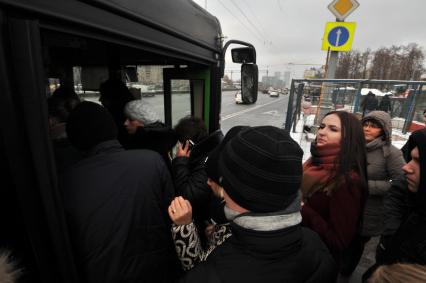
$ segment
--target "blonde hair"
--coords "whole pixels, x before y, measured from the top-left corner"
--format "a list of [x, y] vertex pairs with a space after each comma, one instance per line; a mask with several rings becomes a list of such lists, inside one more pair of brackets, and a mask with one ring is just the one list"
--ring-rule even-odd
[[426, 282], [426, 266], [415, 264], [410, 264], [398, 263], [396, 264], [379, 266], [373, 274], [368, 281], [368, 283], [419, 283]]

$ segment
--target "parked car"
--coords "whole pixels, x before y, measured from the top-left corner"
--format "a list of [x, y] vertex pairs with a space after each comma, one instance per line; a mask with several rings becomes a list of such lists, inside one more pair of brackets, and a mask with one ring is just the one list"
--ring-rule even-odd
[[275, 91], [272, 91], [269, 93], [270, 97], [279, 97], [279, 92]]
[[235, 103], [238, 104], [243, 104], [241, 93], [241, 91], [237, 91], [235, 94]]

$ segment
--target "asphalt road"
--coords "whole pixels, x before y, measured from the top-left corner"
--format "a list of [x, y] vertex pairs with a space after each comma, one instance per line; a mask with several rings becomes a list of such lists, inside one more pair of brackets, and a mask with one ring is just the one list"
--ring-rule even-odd
[[[222, 94], [221, 129], [225, 133], [234, 126], [239, 125], [257, 126], [264, 125], [271, 125], [279, 127], [283, 125], [287, 109], [288, 95], [280, 95], [277, 99], [266, 94], [259, 92], [257, 103], [249, 105], [236, 104], [234, 97], [236, 91], [224, 91]], [[190, 114], [190, 98], [189, 93], [176, 93], [172, 95], [172, 124], [175, 125], [180, 118]], [[142, 99], [149, 107], [153, 112], [155, 112], [160, 120], [164, 120], [164, 100], [163, 95], [156, 95], [152, 97], [143, 97]], [[84, 98], [87, 100], [99, 103], [97, 95], [86, 94]]]
[[227, 91], [222, 93], [221, 129], [225, 133], [234, 126], [241, 125], [255, 126], [266, 125], [271, 125], [281, 127], [284, 122], [287, 109], [288, 95], [281, 95], [278, 97], [269, 97], [269, 94], [258, 93], [258, 99], [256, 103], [251, 105], [237, 104], [236, 105], [234, 97], [235, 91]]

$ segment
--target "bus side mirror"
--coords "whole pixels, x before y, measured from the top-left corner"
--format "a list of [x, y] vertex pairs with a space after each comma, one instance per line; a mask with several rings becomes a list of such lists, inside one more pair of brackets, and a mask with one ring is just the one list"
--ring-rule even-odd
[[231, 51], [232, 61], [235, 63], [243, 63], [241, 64], [248, 63], [256, 63], [256, 55], [253, 47], [243, 47], [241, 48], [233, 48]]
[[242, 64], [241, 69], [241, 97], [244, 104], [252, 104], [256, 102], [257, 101], [258, 87], [258, 66], [255, 64]]

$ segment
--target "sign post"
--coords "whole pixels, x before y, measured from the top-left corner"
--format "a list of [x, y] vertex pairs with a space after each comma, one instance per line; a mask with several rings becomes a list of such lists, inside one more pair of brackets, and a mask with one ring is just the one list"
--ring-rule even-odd
[[360, 4], [355, 0], [334, 0], [333, 2], [328, 5], [328, 9], [333, 13], [338, 21], [344, 21], [345, 18], [351, 14], [354, 10], [358, 8]]
[[356, 24], [353, 22], [327, 22], [326, 26], [323, 39], [322, 50], [341, 51], [350, 51], [353, 40]]
[[[345, 18], [351, 14], [355, 9], [359, 7], [357, 0], [334, 0], [328, 5], [328, 9], [336, 16], [336, 21], [334, 26], [327, 23], [326, 29], [324, 35], [322, 49], [328, 51], [327, 57], [328, 59], [326, 63], [326, 79], [334, 79], [337, 67], [339, 51], [349, 51], [351, 47], [352, 43], [355, 26], [355, 23], [344, 23]], [[327, 86], [327, 85], [323, 83], [316, 119], [321, 117], [327, 112], [331, 110], [331, 96], [332, 88]], [[347, 24], [352, 24], [352, 28], [348, 28]]]

